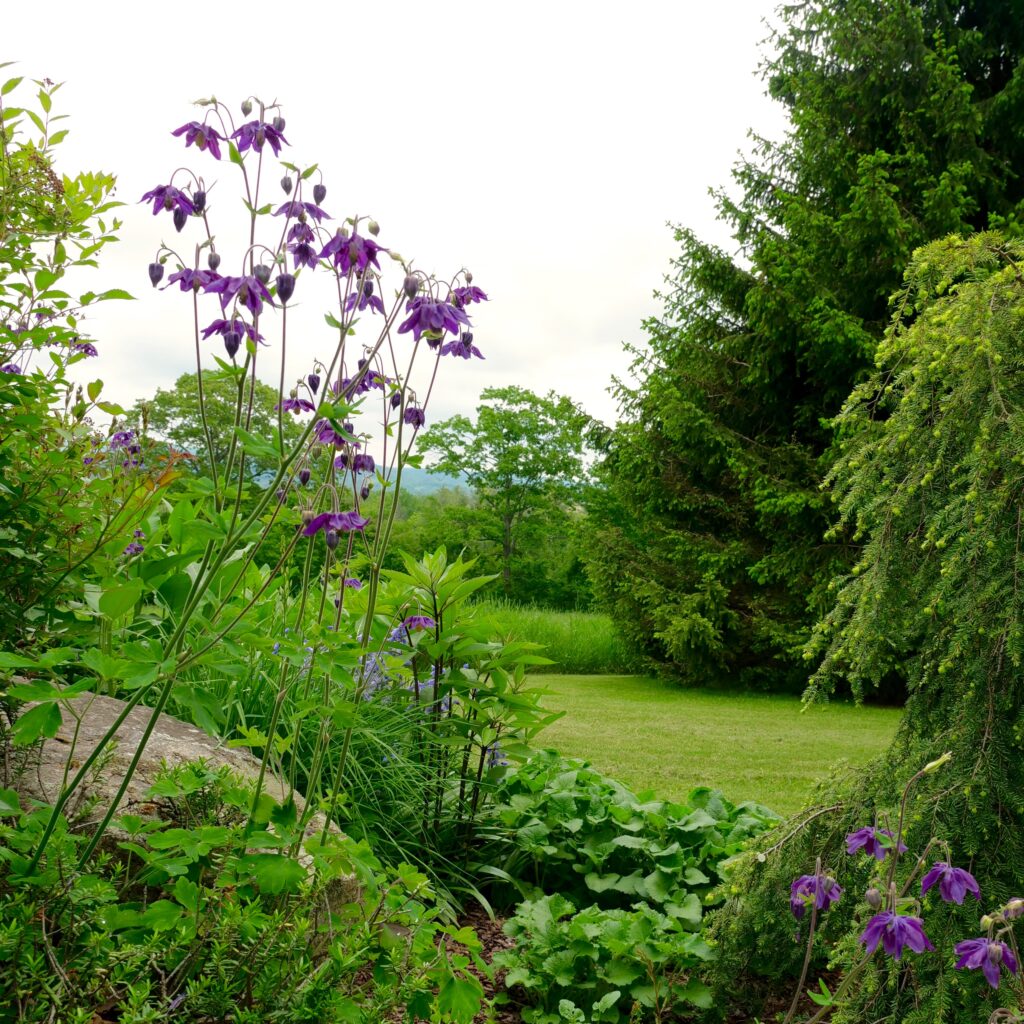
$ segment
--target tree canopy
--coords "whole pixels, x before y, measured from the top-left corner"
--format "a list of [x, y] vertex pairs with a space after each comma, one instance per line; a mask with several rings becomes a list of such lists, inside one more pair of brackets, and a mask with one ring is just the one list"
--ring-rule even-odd
[[464, 477], [495, 526], [500, 545], [502, 580], [507, 595], [513, 589], [513, 565], [532, 516], [542, 510], [555, 518], [566, 503], [572, 504], [585, 480], [585, 437], [593, 422], [570, 398], [550, 392], [542, 397], [524, 388], [512, 386], [483, 390], [475, 422], [464, 416], [455, 416], [430, 428], [419, 440], [420, 450], [435, 457], [432, 470]]
[[854, 0], [841, 4], [814, 0], [782, 8], [763, 72], [770, 94], [785, 105], [792, 125], [781, 142], [753, 136], [753, 152], [734, 171], [740, 197], [718, 192], [719, 214], [733, 230], [739, 251], [729, 255], [681, 227], [675, 235], [682, 248], [666, 286], [664, 314], [645, 323], [649, 347], [635, 350], [634, 382], [617, 385], [625, 422], [609, 437], [600, 475], [610, 490], [591, 508], [590, 571], [596, 591], [634, 644], [653, 660], [694, 681], [800, 690], [806, 678], [800, 655], [814, 620], [828, 608], [827, 582], [857, 557], [857, 545], [842, 531], [825, 540], [831, 499], [819, 488], [833, 453], [832, 416], [869, 368], [888, 317], [888, 302], [914, 249], [931, 238], [997, 225], [1016, 230], [1024, 189], [1018, 170], [1024, 151], [1024, 30], [1012, 4], [955, 4], [901, 0]]

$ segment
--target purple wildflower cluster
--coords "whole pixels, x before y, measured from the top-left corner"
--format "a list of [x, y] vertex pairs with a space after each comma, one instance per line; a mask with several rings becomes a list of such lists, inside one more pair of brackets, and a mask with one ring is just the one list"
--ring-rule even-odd
[[[890, 882], [887, 907], [871, 917], [859, 938], [868, 954], [873, 954], [880, 944], [886, 954], [899, 961], [905, 949], [918, 954], [936, 950], [924, 930], [924, 922], [920, 917], [900, 912], [895, 885]], [[954, 951], [960, 958], [955, 965], [957, 969], [981, 969], [990, 985], [998, 989], [1001, 967], [1015, 975], [1019, 967], [1013, 950], [994, 933], [998, 926], [1024, 915], [1024, 899], [1015, 899], [1006, 904], [996, 915], [983, 917], [982, 924], [988, 926], [988, 935], [958, 943]], [[947, 903], [962, 905], [968, 892], [980, 900], [980, 887], [971, 872], [945, 861], [934, 862], [921, 881], [921, 897], [937, 885], [940, 898]], [[835, 880], [819, 871], [814, 875], [803, 875], [792, 881], [789, 904], [795, 917], [801, 919], [809, 905], [823, 913], [839, 900], [842, 890]], [[908, 848], [890, 831], [868, 825], [846, 836], [848, 855], [860, 852], [882, 863], [892, 851], [897, 858]], [[869, 889], [866, 899], [876, 911], [882, 904], [882, 896], [877, 889]]]

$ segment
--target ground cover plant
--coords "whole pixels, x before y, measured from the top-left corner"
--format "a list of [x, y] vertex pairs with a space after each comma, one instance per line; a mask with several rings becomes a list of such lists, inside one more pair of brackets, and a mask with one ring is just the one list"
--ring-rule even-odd
[[785, 816], [799, 811], [813, 798], [814, 788], [838, 762], [860, 765], [881, 754], [894, 736], [900, 717], [899, 709], [834, 702], [804, 709], [798, 698], [682, 689], [669, 681], [638, 676], [536, 676], [533, 682], [548, 692], [543, 705], [566, 715], [549, 726], [537, 741], [569, 756], [587, 758], [601, 771], [622, 781], [635, 792], [652, 791], [663, 799], [683, 800], [692, 786], [703, 785], [722, 790], [731, 800], [754, 800]]

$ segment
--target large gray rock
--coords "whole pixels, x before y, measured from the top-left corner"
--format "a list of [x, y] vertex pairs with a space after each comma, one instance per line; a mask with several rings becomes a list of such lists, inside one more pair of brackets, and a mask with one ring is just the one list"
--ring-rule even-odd
[[[62, 703], [63, 723], [56, 736], [24, 752], [9, 782], [21, 795], [23, 807], [30, 799], [52, 804], [57, 799], [66, 778], [71, 779], [89, 757], [126, 706], [124, 701], [88, 692]], [[228, 748], [194, 726], [166, 714], [161, 714], [117, 809], [118, 814], [130, 813], [152, 818], [165, 817], [165, 808], [147, 794], [155, 781], [170, 767], [202, 761], [211, 769], [225, 767], [242, 780], [258, 781], [260, 762], [245, 750]], [[150, 708], [137, 706], [131, 710], [63, 812], [78, 830], [87, 832], [102, 819], [122, 783], [128, 767], [139, 746], [152, 713]], [[268, 769], [263, 782], [264, 791], [280, 803], [290, 794], [284, 782]], [[319, 813], [313, 815], [305, 829], [306, 838], [322, 833], [326, 817]], [[116, 828], [110, 829], [103, 847], [112, 850], [123, 837]], [[300, 794], [292, 792], [300, 817], [306, 804]], [[339, 837], [341, 832], [332, 822], [329, 831]], [[308, 854], [301, 857], [308, 864]]]

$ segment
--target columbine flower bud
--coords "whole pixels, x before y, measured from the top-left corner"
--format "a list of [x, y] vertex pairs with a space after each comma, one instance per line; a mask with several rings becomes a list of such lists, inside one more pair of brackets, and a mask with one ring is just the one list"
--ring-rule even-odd
[[287, 496], [286, 492], [283, 488], [276, 491], [276, 496], [279, 504], [284, 504], [286, 500]]
[[269, 282], [271, 275], [271, 268], [263, 264], [255, 266], [253, 273], [255, 277], [259, 280], [261, 284], [265, 285]]
[[223, 335], [225, 348], [230, 358], [233, 359], [238, 350], [241, 343], [241, 334], [237, 331], [232, 330], [227, 332]]
[[336, 530], [327, 530], [325, 536], [326, 543], [328, 547], [332, 551], [337, 548], [339, 541], [339, 536]]
[[318, 206], [322, 204], [326, 196], [327, 191], [325, 186], [321, 183], [314, 185], [313, 192], [314, 203]]
[[922, 774], [930, 773], [945, 765], [947, 763], [952, 759], [952, 752], [947, 751], [938, 758], [928, 763], [922, 770]]
[[193, 194], [193, 206], [194, 210], [197, 214], [201, 214], [205, 210], [206, 196], [206, 192], [201, 189], [195, 191]]
[[471, 284], [473, 280], [473, 276], [470, 271], [466, 270], [464, 274], [464, 278], [467, 285]]
[[878, 910], [882, 904], [882, 896], [880, 892], [877, 888], [871, 887], [865, 893], [865, 900], [873, 910]]
[[272, 128], [279, 133], [283, 133], [285, 129], [286, 123], [285, 119], [279, 115], [273, 118], [272, 123]]
[[395, 409], [400, 407], [402, 400], [402, 396], [400, 391], [396, 391], [391, 397], [390, 402], [391, 408]]
[[172, 218], [175, 229], [179, 232], [183, 229], [187, 221], [187, 214], [180, 208], [176, 208], [173, 213], [173, 217]]
[[285, 304], [290, 300], [294, 292], [296, 280], [294, 275], [290, 273], [281, 273], [277, 279], [277, 294], [282, 303]]
[[221, 261], [221, 257], [218, 253], [211, 251], [207, 259], [207, 263], [210, 270], [216, 271], [220, 265]]
[[293, 187], [293, 182], [290, 176], [286, 175], [282, 177], [280, 183], [281, 187], [285, 194], [291, 194]]
[[307, 378], [307, 382], [311, 392], [315, 395], [319, 388], [321, 380], [319, 375], [315, 373], [310, 373]]
[[367, 482], [362, 485], [360, 492], [361, 499], [365, 501], [369, 498], [371, 490], [371, 485]]
[[997, 966], [1001, 964], [1003, 960], [1003, 944], [996, 942], [990, 942], [988, 948], [988, 958], [991, 963]]
[[241, 111], [243, 116], [247, 117], [252, 113], [253, 105], [250, 99], [245, 99], [241, 104]]
[[148, 273], [153, 287], [156, 287], [161, 280], [164, 274], [164, 265], [158, 262], [155, 262], [148, 265]]
[[420, 283], [419, 278], [413, 275], [407, 275], [404, 280], [403, 287], [405, 294], [410, 301], [416, 296], [420, 288]]
[[379, 225], [376, 221], [372, 219], [368, 222], [367, 229], [372, 236], [378, 236], [380, 229]]
[[311, 472], [309, 468], [303, 467], [298, 474], [298, 478], [302, 487], [308, 484], [311, 477]]
[[312, 509], [302, 509], [301, 514], [301, 518], [303, 525], [308, 525], [316, 515]]

